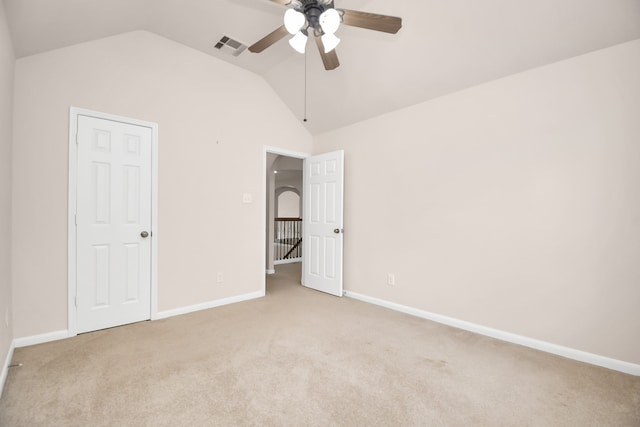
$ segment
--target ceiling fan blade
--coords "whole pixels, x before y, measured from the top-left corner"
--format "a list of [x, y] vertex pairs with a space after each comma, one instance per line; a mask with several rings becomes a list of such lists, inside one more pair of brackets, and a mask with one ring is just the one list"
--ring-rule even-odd
[[271, 0], [272, 2], [287, 6], [292, 0]]
[[259, 53], [285, 37], [288, 33], [284, 25], [281, 26], [248, 48], [250, 52]]
[[370, 13], [359, 11], [344, 9], [339, 9], [344, 12], [343, 19], [343, 24], [367, 29], [396, 34], [402, 26], [402, 19], [398, 17]]
[[326, 70], [333, 70], [337, 68], [340, 64], [338, 59], [337, 54], [335, 49], [327, 53], [324, 52], [324, 45], [322, 41], [321, 36], [316, 36], [315, 38], [324, 66]]

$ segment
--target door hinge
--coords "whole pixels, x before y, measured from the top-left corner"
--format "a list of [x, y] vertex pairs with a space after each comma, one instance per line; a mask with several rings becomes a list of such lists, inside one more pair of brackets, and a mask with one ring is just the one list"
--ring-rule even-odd
[[78, 143], [78, 134], [76, 133], [75, 138], [75, 142], [77, 146]]
[[74, 220], [76, 227], [77, 225], [77, 214], [74, 214]]
[[77, 301], [77, 294], [74, 299], [74, 302], [76, 308], [78, 306]]

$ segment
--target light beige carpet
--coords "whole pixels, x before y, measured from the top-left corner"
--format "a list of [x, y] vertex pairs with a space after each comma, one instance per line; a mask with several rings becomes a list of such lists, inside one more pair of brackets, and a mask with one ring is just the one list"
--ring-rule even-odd
[[300, 265], [282, 265], [268, 281], [268, 292], [265, 298], [153, 322], [146, 322], [83, 335], [70, 339], [16, 350], [13, 361], [24, 366], [11, 369], [0, 405], [0, 426], [217, 426], [232, 425], [269, 426], [640, 426], [640, 379], [465, 332], [347, 298], [332, 297], [295, 285]]

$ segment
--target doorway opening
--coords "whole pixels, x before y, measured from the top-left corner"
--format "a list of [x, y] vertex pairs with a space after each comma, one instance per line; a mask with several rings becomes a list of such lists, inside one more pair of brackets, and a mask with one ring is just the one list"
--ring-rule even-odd
[[302, 217], [304, 196], [303, 187], [303, 164], [307, 155], [300, 153], [294, 153], [277, 149], [265, 148], [265, 274], [274, 274], [278, 264], [303, 263]]
[[[264, 228], [264, 241], [265, 279], [263, 283], [263, 291], [266, 296], [266, 275], [275, 273], [275, 244], [288, 244], [290, 252], [301, 244], [300, 259], [302, 272], [300, 282], [304, 286], [323, 292], [338, 296], [343, 296], [343, 259], [344, 151], [340, 150], [312, 156], [264, 147], [264, 185], [263, 202], [265, 219]], [[296, 213], [302, 213], [301, 218], [294, 218], [301, 226], [299, 237], [295, 232], [292, 238], [283, 237], [281, 241], [276, 241], [275, 221], [277, 217], [276, 205], [278, 200], [276, 196], [276, 187], [281, 189], [279, 196], [289, 191], [297, 190], [299, 208]], [[284, 170], [301, 168], [302, 181], [301, 185], [284, 181], [276, 182], [276, 176]], [[295, 163], [299, 166], [289, 166]]]

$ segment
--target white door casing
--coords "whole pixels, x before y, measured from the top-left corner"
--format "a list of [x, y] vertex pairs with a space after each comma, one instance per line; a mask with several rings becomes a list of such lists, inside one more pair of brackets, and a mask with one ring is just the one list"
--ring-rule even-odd
[[343, 296], [343, 233], [344, 151], [340, 150], [306, 158], [304, 162], [303, 182], [304, 194], [303, 239], [304, 255], [303, 260], [304, 276], [304, 285], [317, 290], [338, 296]]
[[[157, 208], [153, 202], [155, 190], [153, 167], [155, 162], [154, 149], [157, 128], [153, 124], [127, 123], [125, 119], [97, 114], [83, 114], [80, 110], [75, 117], [76, 134], [75, 189], [75, 233], [70, 233], [70, 244], [74, 243], [75, 262], [70, 261], [70, 291], [75, 293], [69, 316], [70, 320], [69, 335], [152, 319], [152, 284], [155, 275], [152, 266], [156, 254], [152, 229], [154, 214]], [[71, 234], [75, 234], [75, 242], [71, 242]]]

